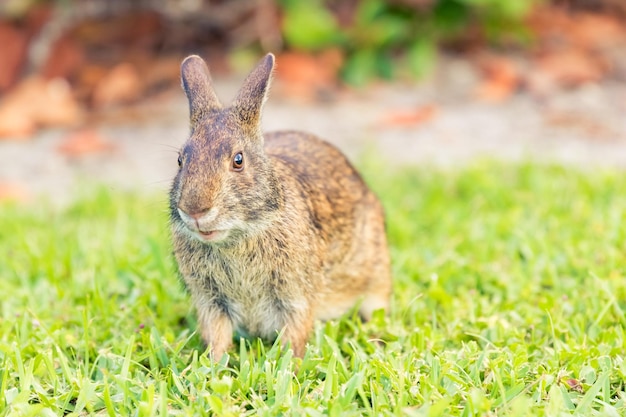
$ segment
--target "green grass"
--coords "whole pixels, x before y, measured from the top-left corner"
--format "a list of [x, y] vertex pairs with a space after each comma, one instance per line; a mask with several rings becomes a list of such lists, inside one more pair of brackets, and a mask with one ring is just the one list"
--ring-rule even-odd
[[626, 239], [623, 223], [626, 207], [626, 175], [620, 172], [582, 172], [556, 167], [483, 163], [449, 172], [423, 169], [377, 175], [389, 168], [366, 165], [363, 169], [386, 204], [395, 281], [392, 313], [364, 325], [350, 315], [339, 321], [318, 324], [302, 364], [276, 346], [264, 345], [254, 340], [236, 344], [227, 363], [212, 364], [195, 330], [195, 319], [189, 300], [177, 278], [169, 248], [165, 196], [148, 198], [103, 191], [91, 192], [65, 211], [39, 207], [1, 206], [0, 213], [0, 408], [1, 416], [106, 415], [300, 415], [521, 416], [598, 415], [617, 416], [625, 414]]

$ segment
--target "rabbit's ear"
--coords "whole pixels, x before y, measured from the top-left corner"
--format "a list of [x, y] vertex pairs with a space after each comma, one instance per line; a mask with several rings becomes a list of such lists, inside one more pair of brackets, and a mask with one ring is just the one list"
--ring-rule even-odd
[[262, 106], [267, 98], [267, 95], [271, 81], [271, 77], [275, 62], [274, 54], [268, 53], [259, 63], [255, 69], [250, 73], [244, 82], [233, 104], [233, 108], [240, 118], [242, 123], [252, 128], [257, 128], [260, 123]]
[[220, 109], [222, 107], [215, 93], [211, 84], [211, 78], [208, 67], [203, 59], [196, 55], [191, 55], [184, 60], [181, 65], [181, 75], [182, 85], [189, 102], [190, 116], [192, 126], [201, 120], [205, 115], [214, 110]]

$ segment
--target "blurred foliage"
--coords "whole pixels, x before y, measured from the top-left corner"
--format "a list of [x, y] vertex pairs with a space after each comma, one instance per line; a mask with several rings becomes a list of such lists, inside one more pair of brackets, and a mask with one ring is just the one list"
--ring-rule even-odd
[[[332, 48], [340, 50], [344, 58], [341, 73], [343, 80], [355, 85], [361, 85], [374, 78], [420, 77], [428, 73], [435, 64], [438, 46], [459, 49], [481, 48], [488, 44], [510, 45], [528, 42], [530, 32], [525, 25], [526, 18], [537, 3], [551, 0], [295, 0], [278, 0], [263, 2], [244, 0], [233, 2], [222, 0], [195, 0], [187, 3], [177, 0], [144, 0], [133, 2], [125, 0], [0, 0], [0, 16], [21, 17], [37, 5], [62, 6], [65, 11], [90, 10], [121, 13], [144, 9], [156, 11], [179, 33], [168, 44], [177, 42], [181, 45], [214, 43], [213, 47], [234, 50], [261, 44], [279, 49], [282, 41], [286, 49], [307, 52], [316, 52]], [[258, 20], [259, 12], [265, 20], [272, 16], [259, 30]]]
[[[283, 16], [282, 30], [285, 42], [289, 48], [307, 51], [316, 51], [331, 47], [338, 47], [346, 53], [346, 60], [342, 73], [344, 80], [357, 85], [362, 84], [375, 77], [390, 78], [400, 76], [420, 77], [431, 69], [436, 59], [436, 47], [443, 43], [453, 44], [474, 42], [504, 44], [527, 41], [529, 35], [523, 22], [534, 5], [541, 0], [407, 0], [401, 1], [363, 0], [352, 3], [351, 9], [346, 14], [345, 3], [338, 0], [278, 0]], [[338, 20], [340, 6], [344, 8], [342, 22]]]

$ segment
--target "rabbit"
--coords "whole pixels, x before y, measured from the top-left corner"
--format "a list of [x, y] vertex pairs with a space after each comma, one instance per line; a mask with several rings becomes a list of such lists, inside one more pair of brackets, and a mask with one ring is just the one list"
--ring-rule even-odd
[[170, 192], [170, 217], [173, 251], [181, 275], [197, 311], [199, 331], [213, 358], [220, 359], [231, 347], [234, 332], [269, 340], [275, 339], [282, 332], [281, 343], [292, 348], [294, 356], [303, 357], [315, 321], [337, 318], [356, 306], [362, 319], [369, 320], [375, 310], [389, 308], [392, 281], [382, 205], [344, 155], [334, 146], [312, 135], [295, 131], [261, 133], [261, 113], [270, 85], [275, 58], [271, 53], [265, 56], [248, 76], [230, 107], [222, 106], [213, 89], [209, 70], [203, 59], [195, 55], [187, 57], [181, 64], [182, 86], [188, 99], [190, 112], [190, 136], [179, 152], [178, 168]]

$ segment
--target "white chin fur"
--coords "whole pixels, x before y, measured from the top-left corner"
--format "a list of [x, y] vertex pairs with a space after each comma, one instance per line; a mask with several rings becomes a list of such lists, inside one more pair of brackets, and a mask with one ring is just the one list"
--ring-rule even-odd
[[[205, 244], [210, 244], [223, 242], [229, 239], [235, 235], [244, 237], [260, 233], [266, 229], [268, 225], [261, 223], [257, 224], [245, 222], [237, 219], [220, 219], [214, 222], [209, 230], [217, 230], [220, 234], [211, 239], [208, 239], [196, 230], [195, 222], [188, 223], [182, 215], [180, 220], [175, 223], [175, 233], [183, 235], [191, 240], [195, 240]], [[238, 232], [233, 234], [234, 230]]]

